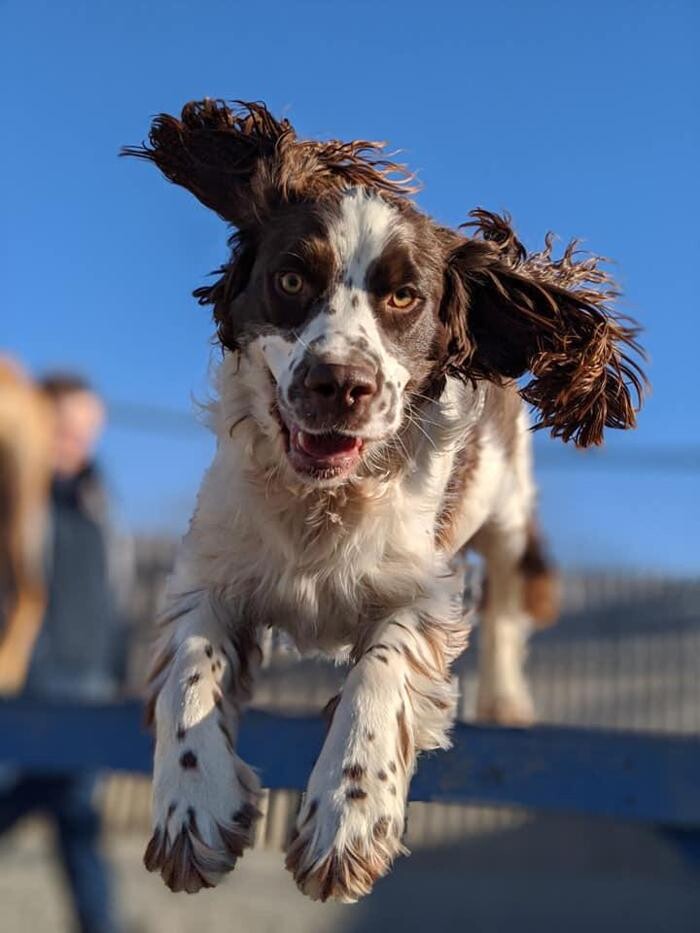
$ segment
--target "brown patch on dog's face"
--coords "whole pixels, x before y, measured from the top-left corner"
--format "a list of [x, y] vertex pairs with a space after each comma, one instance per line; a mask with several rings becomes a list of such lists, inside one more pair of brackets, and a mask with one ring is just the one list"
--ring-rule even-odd
[[[226, 306], [217, 309], [217, 315], [227, 323], [228, 332], [232, 334], [234, 346], [243, 348], [262, 333], [273, 333], [293, 339], [308, 319], [325, 303], [332, 284], [338, 277], [337, 264], [328, 240], [328, 220], [330, 205], [316, 204], [298, 204], [280, 209], [254, 242], [247, 240], [241, 242], [241, 256], [250, 250], [255, 254], [246, 280], [235, 295], [229, 294]], [[286, 294], [279, 279], [286, 274], [299, 276], [304, 283], [298, 294]], [[235, 257], [234, 262], [227, 275], [231, 277], [239, 257]]]
[[[384, 337], [410, 372], [410, 378], [405, 390], [407, 394], [420, 393], [435, 376], [445, 351], [446, 332], [439, 315], [443, 292], [444, 258], [442, 247], [436, 235], [432, 222], [414, 210], [405, 208], [402, 212], [402, 223], [397, 232], [389, 241], [382, 253], [371, 265], [366, 275], [366, 288]], [[416, 299], [415, 304], [404, 309], [392, 307], [391, 296], [398, 294], [403, 289], [415, 290]]]

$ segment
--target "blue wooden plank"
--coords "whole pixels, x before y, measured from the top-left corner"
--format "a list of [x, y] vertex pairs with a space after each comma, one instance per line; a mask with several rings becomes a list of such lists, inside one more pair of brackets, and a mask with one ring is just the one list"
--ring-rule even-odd
[[[700, 738], [539, 726], [525, 731], [458, 724], [454, 734], [455, 746], [452, 750], [423, 756], [411, 790], [411, 799], [459, 803], [518, 804], [522, 806], [641, 821], [688, 828], [700, 827]], [[66, 771], [87, 767], [148, 772], [151, 765], [151, 740], [141, 727], [141, 710], [136, 702], [104, 706], [46, 705], [24, 701], [0, 702], [0, 761], [39, 771]], [[324, 725], [318, 718], [278, 716], [251, 710], [244, 719], [239, 740], [240, 754], [260, 771], [264, 785], [273, 788], [303, 788], [323, 741]]]
[[135, 702], [95, 705], [19, 700], [0, 702], [0, 763], [20, 765], [25, 768], [42, 772], [66, 772], [83, 768], [98, 768], [150, 772], [152, 760], [152, 741], [142, 727], [141, 705]]

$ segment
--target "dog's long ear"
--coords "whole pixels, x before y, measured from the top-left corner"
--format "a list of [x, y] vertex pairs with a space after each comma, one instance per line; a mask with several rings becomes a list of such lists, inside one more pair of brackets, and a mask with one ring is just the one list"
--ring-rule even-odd
[[240, 229], [250, 228], [262, 219], [267, 211], [279, 202], [317, 196], [325, 190], [361, 185], [395, 193], [410, 192], [410, 177], [400, 165], [379, 158], [383, 144], [359, 140], [346, 143], [335, 141], [326, 142], [298, 141], [294, 129], [287, 120], [277, 121], [262, 103], [235, 102], [233, 108], [219, 100], [205, 99], [185, 105], [180, 118], [161, 113], [152, 123], [147, 145], [122, 148], [122, 154], [153, 161], [169, 180], [188, 189], [204, 204]]
[[597, 257], [579, 258], [573, 241], [558, 261], [552, 258], [552, 236], [548, 236], [543, 251], [529, 255], [515, 235], [507, 218], [479, 210], [472, 212], [477, 236], [456, 243], [448, 258], [446, 294], [442, 314], [450, 339], [446, 370], [463, 378], [486, 378], [496, 382], [530, 373], [533, 377], [521, 390], [522, 397], [539, 411], [538, 427], [550, 429], [551, 434], [585, 447], [602, 443], [604, 428], [633, 428], [646, 382], [635, 356], [644, 356], [636, 340], [639, 329], [633, 321], [614, 315], [608, 304], [618, 293]]

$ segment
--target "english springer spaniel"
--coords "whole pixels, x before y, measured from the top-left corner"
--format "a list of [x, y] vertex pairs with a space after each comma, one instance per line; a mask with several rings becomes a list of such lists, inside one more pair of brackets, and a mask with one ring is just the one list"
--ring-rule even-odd
[[382, 159], [379, 143], [299, 140], [288, 120], [277, 121], [262, 104], [207, 100], [186, 104], [179, 119], [162, 114], [153, 121], [148, 144], [123, 152], [147, 160], [234, 227], [229, 258], [215, 283], [194, 292], [201, 304], [211, 304], [223, 352], [211, 420], [219, 443], [169, 584], [158, 653], [151, 675], [150, 710], [155, 723], [154, 830], [144, 861], [174, 891], [213, 886], [251, 842], [259, 789], [257, 776], [236, 754], [237, 724], [260, 662], [259, 637], [264, 626], [285, 630], [300, 648], [348, 658], [352, 665], [341, 693], [331, 702], [328, 735], [312, 773], [285, 861], [301, 890], [313, 898], [352, 901], [368, 893], [401, 851], [407, 793], [419, 751], [447, 747], [457, 698], [450, 666], [467, 644], [458, 557], [467, 546], [483, 555], [486, 567], [477, 715], [482, 721], [529, 724], [534, 712], [523, 672], [525, 645], [531, 626], [553, 622], [557, 612], [556, 583], [537, 534], [529, 425], [523, 400], [537, 411], [538, 425], [583, 447], [601, 443], [604, 427], [631, 428], [643, 389], [635, 327], [608, 309], [613, 284], [594, 258], [579, 257], [572, 244], [555, 260], [550, 238], [541, 252], [527, 253], [506, 217], [475, 209], [468, 236], [439, 225], [411, 203], [411, 179], [400, 166]]

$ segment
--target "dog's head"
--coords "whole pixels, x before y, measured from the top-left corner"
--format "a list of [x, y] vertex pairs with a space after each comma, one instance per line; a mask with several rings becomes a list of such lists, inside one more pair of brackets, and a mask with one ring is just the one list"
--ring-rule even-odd
[[124, 152], [154, 161], [170, 180], [185, 187], [236, 228], [231, 259], [214, 285], [195, 292], [201, 303], [211, 303], [223, 346], [259, 361], [267, 373], [289, 463], [298, 476], [315, 483], [339, 482], [357, 472], [368, 450], [396, 436], [423, 401], [439, 392], [447, 375], [498, 382], [532, 373], [520, 394], [540, 411], [540, 425], [582, 446], [600, 443], [604, 426], [623, 428], [635, 425], [635, 395], [639, 401], [644, 377], [629, 354], [637, 351], [635, 326], [615, 318], [605, 304], [615, 294], [595, 258], [577, 259], [571, 246], [558, 261], [552, 258], [550, 242], [543, 251], [528, 256], [504, 217], [473, 211], [475, 235], [466, 237], [435, 224], [409, 201], [410, 180], [399, 166], [381, 159], [379, 144], [299, 141], [288, 121], [277, 122], [261, 104], [239, 104], [235, 110], [220, 102], [207, 100], [186, 105], [180, 119], [161, 114], [152, 125], [149, 145]]

